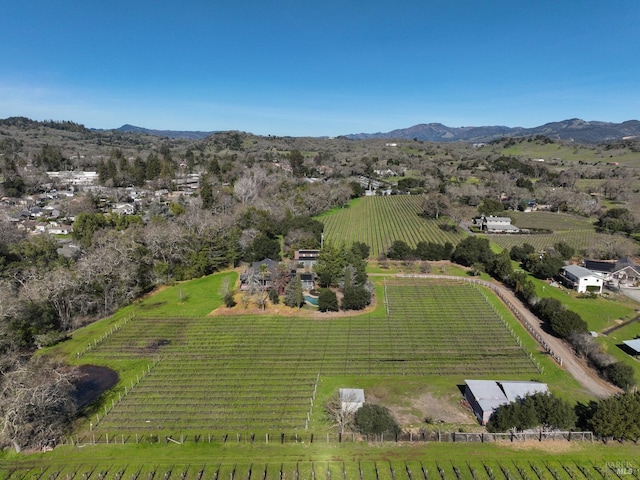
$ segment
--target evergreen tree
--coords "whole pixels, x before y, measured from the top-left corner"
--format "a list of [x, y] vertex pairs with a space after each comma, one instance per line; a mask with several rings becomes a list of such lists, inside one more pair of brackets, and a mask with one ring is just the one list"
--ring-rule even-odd
[[205, 210], [211, 209], [213, 205], [213, 191], [211, 185], [206, 176], [202, 175], [200, 178], [200, 196], [202, 203], [201, 208]]
[[332, 311], [338, 311], [339, 309], [338, 300], [335, 292], [328, 288], [321, 288], [319, 294], [318, 303], [318, 307], [319, 311], [323, 312]]
[[289, 307], [298, 308], [302, 307], [304, 304], [305, 300], [304, 300], [302, 284], [299, 274], [293, 277], [287, 286], [283, 303]]

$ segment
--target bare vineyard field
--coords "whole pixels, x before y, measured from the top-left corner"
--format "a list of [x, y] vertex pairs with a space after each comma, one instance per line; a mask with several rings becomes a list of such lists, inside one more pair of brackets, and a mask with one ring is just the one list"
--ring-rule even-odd
[[338, 461], [334, 460], [300, 461], [225, 462], [210, 458], [205, 464], [168, 463], [145, 465], [118, 462], [53, 465], [44, 466], [40, 462], [31, 466], [5, 467], [0, 464], [0, 473], [5, 480], [38, 478], [44, 480], [82, 478], [98, 478], [102, 480], [144, 480], [149, 479], [218, 480], [226, 479], [233, 480], [257, 479], [266, 480], [333, 480], [427, 480], [431, 479], [450, 480], [602, 480], [626, 478], [633, 479], [637, 477], [640, 464], [634, 460], [612, 461], [573, 461], [562, 458], [543, 460], [516, 459], [480, 460], [436, 460], [426, 452], [417, 459], [403, 460], [386, 460]]
[[376, 258], [382, 253], [386, 252], [395, 240], [403, 240], [413, 248], [421, 241], [440, 243], [451, 242], [454, 246], [462, 239], [461, 234], [442, 230], [439, 226], [449, 223], [449, 219], [435, 220], [425, 219], [419, 215], [421, 211], [419, 196], [402, 195], [402, 196], [363, 197], [351, 203], [346, 208], [334, 210], [329, 214], [317, 217], [325, 226], [325, 239], [339, 243], [343, 242], [348, 245], [356, 241], [365, 243], [371, 247], [371, 257]]
[[175, 433], [180, 432], [258, 432], [323, 430], [321, 407], [314, 404], [318, 381], [325, 377], [359, 377], [448, 376], [454, 378], [469, 376], [521, 376], [528, 378], [539, 373], [536, 365], [486, 298], [481, 288], [461, 281], [396, 279], [385, 284], [386, 316], [364, 315], [323, 320], [272, 316], [249, 316], [186, 318], [134, 318], [86, 353], [86, 362], [115, 365], [146, 360], [149, 364], [143, 377], [120, 390], [112, 403], [92, 418], [91, 435], [105, 440], [107, 435]]
[[539, 251], [552, 247], [557, 243], [564, 241], [578, 252], [583, 252], [591, 249], [607, 251], [609, 245], [620, 245], [632, 252], [638, 250], [637, 243], [623, 236], [597, 233], [594, 227], [592, 219], [563, 213], [541, 212], [509, 212], [504, 215], [512, 218], [512, 223], [520, 228], [544, 230], [548, 230], [553, 233], [511, 234], [498, 234], [486, 235], [490, 240], [503, 248], [510, 248], [527, 243], [531, 245]]

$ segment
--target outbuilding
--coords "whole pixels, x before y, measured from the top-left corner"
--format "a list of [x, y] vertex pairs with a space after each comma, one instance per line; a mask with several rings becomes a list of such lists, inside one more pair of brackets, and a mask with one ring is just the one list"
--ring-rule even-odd
[[343, 412], [350, 412], [354, 413], [364, 405], [365, 401], [364, 390], [362, 389], [348, 388], [339, 388], [339, 395]]
[[637, 339], [629, 340], [622, 341], [629, 353], [635, 356], [639, 356], [640, 354], [640, 338]]
[[490, 380], [465, 380], [465, 384], [464, 396], [475, 414], [478, 420], [482, 425], [486, 425], [492, 413], [500, 406], [508, 403], [507, 397], [498, 385], [496, 381]]
[[486, 425], [494, 411], [499, 407], [506, 404], [520, 400], [527, 396], [537, 393], [548, 393], [548, 386], [544, 383], [529, 381], [505, 381], [483, 380], [465, 380], [465, 385], [464, 396], [469, 405], [472, 409], [478, 420], [482, 425]]

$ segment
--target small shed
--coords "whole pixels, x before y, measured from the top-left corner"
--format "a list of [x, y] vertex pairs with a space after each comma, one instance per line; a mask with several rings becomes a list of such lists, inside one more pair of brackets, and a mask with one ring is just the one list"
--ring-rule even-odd
[[364, 390], [362, 389], [346, 388], [339, 388], [339, 395], [343, 411], [355, 413], [356, 411], [364, 405], [365, 401]]

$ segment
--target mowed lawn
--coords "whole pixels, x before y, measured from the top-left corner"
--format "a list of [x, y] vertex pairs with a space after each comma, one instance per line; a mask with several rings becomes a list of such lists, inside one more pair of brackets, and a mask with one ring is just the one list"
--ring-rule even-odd
[[348, 246], [356, 241], [365, 243], [371, 247], [370, 258], [376, 258], [382, 253], [386, 253], [393, 242], [397, 240], [405, 241], [413, 249], [417, 243], [423, 241], [443, 244], [449, 242], [455, 246], [464, 236], [460, 233], [446, 230], [446, 226], [451, 223], [447, 216], [438, 220], [428, 219], [421, 216], [421, 196], [397, 195], [394, 196], [374, 196], [355, 199], [344, 208], [335, 209], [315, 218], [325, 225], [325, 240], [339, 244], [344, 243]]

